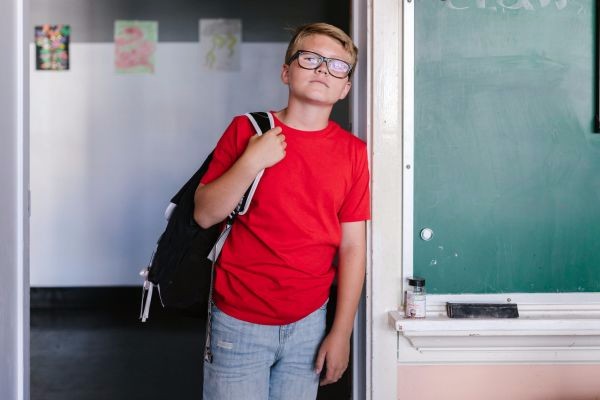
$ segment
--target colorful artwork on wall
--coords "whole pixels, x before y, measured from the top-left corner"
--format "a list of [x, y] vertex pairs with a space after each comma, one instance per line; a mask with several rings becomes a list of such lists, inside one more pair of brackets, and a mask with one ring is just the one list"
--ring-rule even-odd
[[69, 69], [69, 55], [70, 25], [55, 25], [45, 24], [35, 27], [36, 66], [36, 70], [60, 71]]
[[241, 67], [240, 47], [241, 41], [241, 30], [242, 24], [240, 19], [199, 19], [200, 44], [203, 63], [204, 68], [210, 70], [239, 71]]
[[158, 21], [116, 20], [115, 25], [114, 37], [115, 43], [115, 68], [117, 73], [153, 73], [155, 69], [155, 53], [158, 36]]

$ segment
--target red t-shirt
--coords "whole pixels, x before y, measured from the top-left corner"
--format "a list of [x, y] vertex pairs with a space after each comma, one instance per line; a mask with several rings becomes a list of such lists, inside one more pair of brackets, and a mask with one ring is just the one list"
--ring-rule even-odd
[[[331, 121], [325, 129], [317, 131], [300, 131], [287, 126], [275, 117], [275, 126], [281, 126], [287, 142], [286, 155], [280, 162], [265, 170], [246, 214], [237, 218], [227, 239], [217, 264], [213, 300], [223, 312], [238, 319], [258, 324], [279, 325], [292, 323], [310, 314], [326, 301], [336, 271], [332, 263], [341, 239], [341, 222], [365, 221], [370, 218], [369, 176], [366, 144]], [[254, 130], [246, 116], [236, 116], [218, 143], [208, 170], [200, 182], [207, 184], [227, 171], [243, 152]]]

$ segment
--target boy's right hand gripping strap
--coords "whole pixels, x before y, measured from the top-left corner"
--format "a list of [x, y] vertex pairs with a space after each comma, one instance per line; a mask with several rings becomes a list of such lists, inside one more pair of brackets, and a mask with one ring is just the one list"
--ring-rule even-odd
[[[270, 112], [256, 112], [245, 114], [249, 119], [255, 130], [257, 135], [261, 135], [274, 127], [274, 118]], [[241, 200], [238, 207], [238, 215], [243, 215], [247, 212], [255, 191], [264, 171], [263, 168], [257, 175], [253, 182], [244, 195]]]
[[[226, 226], [208, 255], [208, 259], [214, 263], [218, 258], [226, 239], [230, 232], [233, 219], [238, 215], [243, 215], [247, 212], [257, 186], [264, 171], [264, 169], [259, 172], [251, 185], [247, 190], [241, 200], [236, 209], [228, 219]], [[274, 120], [272, 114], [268, 112], [256, 112], [246, 114], [253, 126], [257, 135], [261, 135], [274, 127]]]

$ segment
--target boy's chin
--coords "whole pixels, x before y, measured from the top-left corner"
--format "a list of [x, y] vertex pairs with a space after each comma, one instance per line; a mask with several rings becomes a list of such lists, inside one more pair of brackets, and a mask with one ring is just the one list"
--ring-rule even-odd
[[309, 94], [301, 97], [297, 100], [304, 103], [314, 105], [319, 105], [325, 107], [331, 107], [340, 100], [337, 98], [333, 98], [328, 96], [312, 95]]

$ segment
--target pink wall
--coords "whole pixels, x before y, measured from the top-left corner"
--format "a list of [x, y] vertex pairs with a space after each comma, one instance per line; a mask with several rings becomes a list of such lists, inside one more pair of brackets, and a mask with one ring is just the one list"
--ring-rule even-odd
[[600, 364], [596, 365], [497, 365], [439, 366], [398, 366], [398, 400], [451, 400], [455, 399], [466, 400], [569, 400], [600, 400]]

